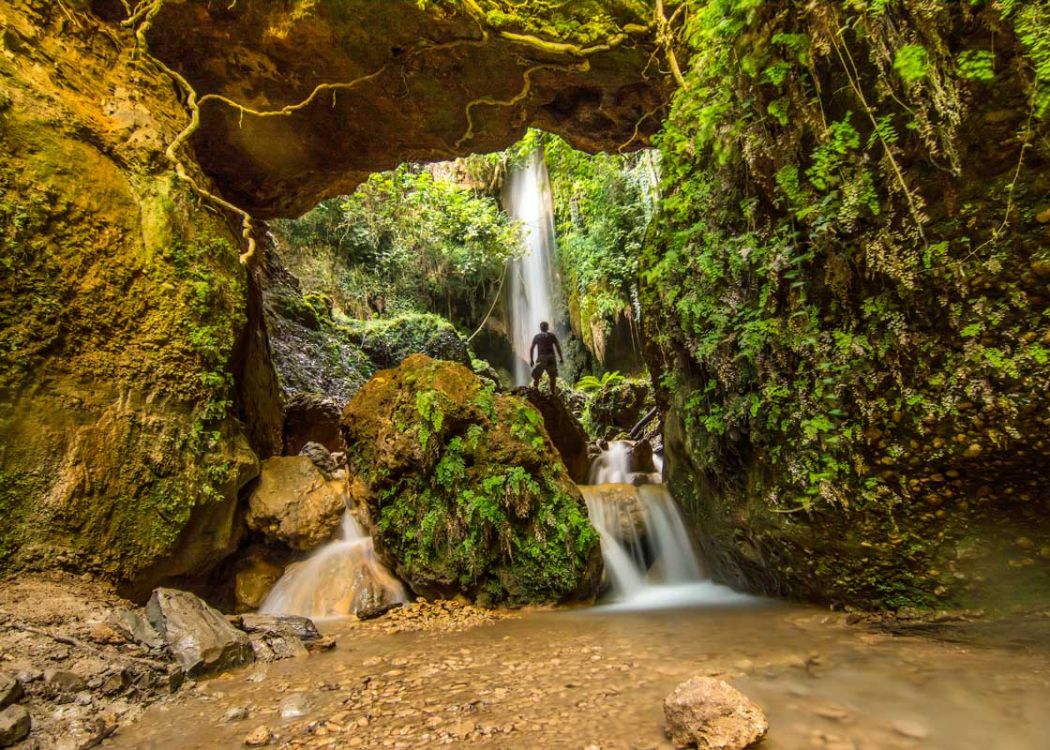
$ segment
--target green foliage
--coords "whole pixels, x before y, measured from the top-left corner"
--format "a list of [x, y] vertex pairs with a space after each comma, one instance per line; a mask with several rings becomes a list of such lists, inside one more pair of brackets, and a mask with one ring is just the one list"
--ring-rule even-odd
[[928, 68], [928, 52], [922, 45], [914, 44], [906, 44], [899, 48], [896, 53], [893, 65], [894, 69], [906, 83], [914, 83], [926, 77]]
[[646, 232], [655, 210], [659, 164], [654, 152], [646, 151], [620, 156], [601, 154], [592, 156], [573, 149], [564, 141], [555, 137], [534, 135], [538, 131], [531, 131], [525, 142], [538, 141], [544, 145], [553, 194], [558, 244], [558, 261], [573, 329], [600, 361], [604, 356], [605, 341], [617, 319], [636, 320], [638, 264]]
[[[274, 222], [282, 247], [293, 256], [296, 270], [307, 285], [331, 293], [341, 311], [358, 319], [380, 313], [435, 312], [467, 325], [477, 325], [487, 309], [508, 259], [520, 250], [520, 232], [491, 197], [465, 188], [418, 165], [404, 165], [393, 171], [373, 175], [351, 195], [324, 202], [299, 220]], [[481, 158], [468, 162], [467, 172], [481, 170], [491, 161]]]
[[[687, 80], [658, 139], [663, 175], [660, 206], [641, 259], [643, 309], [657, 322], [647, 329], [658, 360], [674, 371], [659, 381], [684, 433], [685, 450], [706, 491], [693, 505], [704, 527], [736, 540], [741, 525], [757, 536], [770, 529], [763, 554], [810, 557], [790, 544], [817, 517], [825, 530], [854, 523], [873, 554], [893, 556], [892, 519], [935, 530], [940, 519], [920, 503], [929, 465], [956, 465], [975, 442], [984, 451], [1024, 434], [1027, 410], [1042, 397], [1023, 383], [1046, 380], [1039, 363], [1049, 355], [1037, 341], [1048, 319], [1030, 300], [1035, 293], [1025, 257], [1034, 251], [1031, 229], [1002, 219], [1042, 205], [1019, 191], [1030, 167], [1013, 152], [1030, 134], [1011, 136], [1009, 166], [993, 180], [960, 181], [962, 155], [989, 146], [959, 127], [968, 112], [964, 94], [995, 77], [995, 57], [982, 49], [955, 53], [964, 30], [953, 4], [912, 0], [820, 4], [804, 13], [752, 0], [694, 2], [683, 37], [692, 47]], [[1033, 73], [1030, 94], [1039, 116], [1050, 71], [1044, 2], [1017, 2], [965, 10], [994, 23], [1001, 16], [1016, 30]], [[928, 603], [936, 584], [914, 570], [892, 571], [893, 580], [874, 581], [857, 567], [822, 582], [848, 597]], [[943, 206], [945, 184], [959, 191], [958, 208]], [[793, 580], [806, 587], [815, 562]], [[916, 558], [936, 554], [930, 544], [915, 549]]]
[[600, 390], [623, 381], [625, 377], [618, 371], [610, 371], [602, 374], [600, 378], [595, 376], [589, 375], [583, 377], [576, 382], [575, 389], [586, 392], [592, 392]]

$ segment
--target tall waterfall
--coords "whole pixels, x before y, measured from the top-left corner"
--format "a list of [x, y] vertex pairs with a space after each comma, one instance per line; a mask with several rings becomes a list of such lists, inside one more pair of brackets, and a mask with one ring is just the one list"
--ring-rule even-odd
[[509, 333], [515, 356], [513, 374], [517, 385], [526, 385], [530, 378], [528, 367], [529, 349], [541, 321], [549, 321], [555, 333], [564, 334], [557, 329], [558, 316], [554, 308], [557, 277], [554, 271], [555, 233], [552, 198], [548, 174], [542, 149], [536, 149], [523, 164], [511, 169], [503, 191], [503, 205], [511, 217], [522, 222], [526, 247], [523, 256], [512, 261], [508, 271], [506, 298]]
[[[686, 605], [743, 603], [754, 600], [727, 587], [713, 583], [705, 577], [700, 560], [693, 546], [678, 507], [666, 486], [659, 482], [659, 474], [650, 471], [652, 465], [632, 466], [631, 445], [623, 441], [614, 441], [594, 462], [591, 473], [592, 485], [579, 487], [587, 503], [590, 520], [599, 533], [607, 578], [609, 606], [625, 609], [655, 609]], [[657, 456], [649, 456], [653, 464], [657, 462]]]

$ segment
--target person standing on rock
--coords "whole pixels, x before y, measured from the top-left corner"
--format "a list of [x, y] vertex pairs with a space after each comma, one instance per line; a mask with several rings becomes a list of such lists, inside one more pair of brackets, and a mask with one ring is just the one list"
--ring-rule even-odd
[[549, 331], [549, 323], [543, 320], [540, 324], [540, 332], [534, 338], [530, 347], [530, 366], [532, 370], [533, 388], [538, 389], [541, 377], [545, 371], [549, 375], [550, 391], [552, 395], [556, 393], [557, 364], [564, 361], [557, 336]]

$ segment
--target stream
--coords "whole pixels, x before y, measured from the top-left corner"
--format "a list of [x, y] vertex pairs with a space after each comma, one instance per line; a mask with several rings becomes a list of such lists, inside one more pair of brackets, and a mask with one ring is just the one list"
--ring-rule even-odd
[[[147, 710], [141, 719], [107, 742], [106, 747], [142, 750], [240, 749], [251, 740], [287, 748], [419, 748], [448, 745], [500, 748], [642, 749], [672, 747], [664, 735], [663, 698], [678, 684], [696, 675], [725, 678], [763, 707], [770, 721], [766, 750], [908, 750], [914, 748], [1025, 750], [1050, 745], [1050, 618], [944, 625], [940, 637], [890, 634], [886, 629], [848, 623], [844, 614], [746, 596], [707, 580], [667, 489], [632, 469], [628, 446], [614, 443], [596, 462], [591, 485], [581, 488], [601, 537], [609, 580], [602, 602], [593, 608], [524, 610], [504, 619], [454, 628], [438, 617], [418, 631], [399, 631], [382, 618], [363, 622], [348, 618], [324, 619], [318, 625], [338, 642], [335, 650], [302, 659], [262, 664], [197, 683]], [[276, 588], [269, 608], [318, 615], [338, 611], [324, 596], [327, 575], [344, 581], [354, 564], [377, 566], [368, 540], [350, 518], [341, 539], [324, 548]]]
[[[603, 608], [524, 612], [521, 617], [456, 633], [379, 633], [366, 624], [347, 620], [324, 623], [323, 630], [339, 640], [335, 651], [305, 659], [260, 665], [196, 685], [148, 711], [105, 746], [113, 748], [172, 750], [239, 748], [250, 731], [264, 725], [274, 734], [276, 747], [375, 747], [414, 748], [464, 744], [484, 748], [668, 748], [660, 702], [679, 683], [697, 674], [724, 677], [764, 707], [771, 731], [762, 746], [770, 750], [808, 748], [998, 750], [1045, 748], [1050, 731], [1050, 663], [1045, 624], [1027, 637], [1013, 625], [1000, 634], [975, 635], [977, 642], [948, 643], [926, 638], [893, 636], [846, 624], [844, 616], [798, 606], [755, 601], [746, 606], [681, 608], [657, 612], [622, 612]], [[246, 709], [246, 720], [223, 720], [231, 709]]]

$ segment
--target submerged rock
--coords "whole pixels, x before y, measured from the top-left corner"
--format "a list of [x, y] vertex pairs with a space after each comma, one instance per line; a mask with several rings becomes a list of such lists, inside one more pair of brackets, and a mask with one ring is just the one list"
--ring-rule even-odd
[[162, 634], [176, 659], [189, 676], [198, 676], [221, 671], [252, 662], [254, 658], [252, 646], [247, 636], [229, 624], [219, 613], [193, 594], [172, 589], [160, 588], [154, 591], [146, 607], [147, 616], [154, 627]]
[[338, 528], [345, 505], [342, 481], [326, 479], [309, 456], [272, 457], [263, 462], [259, 482], [249, 499], [246, 521], [250, 528], [259, 531], [272, 540], [280, 542], [298, 550], [312, 550], [330, 540]]
[[702, 750], [742, 750], [758, 742], [768, 731], [768, 722], [761, 708], [725, 681], [706, 677], [697, 677], [679, 685], [664, 701], [664, 711], [669, 735], [676, 748], [696, 747]]
[[395, 370], [382, 371], [360, 390], [343, 413], [342, 430], [347, 449], [351, 501], [366, 508], [374, 524], [372, 536], [379, 557], [418, 593], [430, 596], [464, 595], [485, 604], [545, 602], [593, 598], [600, 579], [601, 559], [597, 534], [590, 525], [583, 501], [551, 442], [538, 411], [520, 398], [497, 395], [466, 367], [415, 354]]

